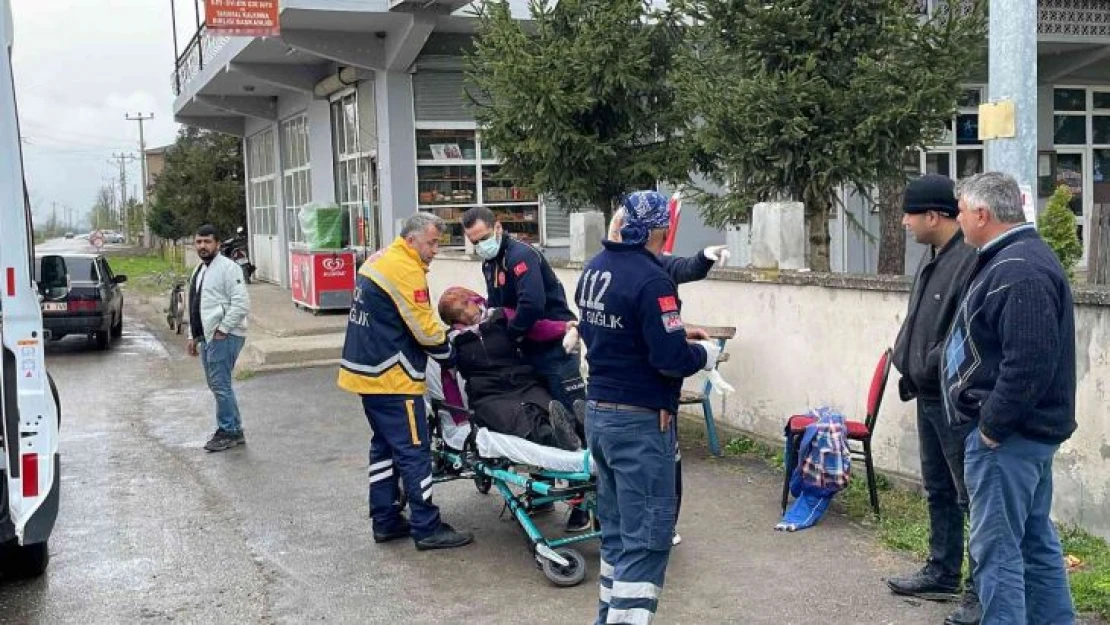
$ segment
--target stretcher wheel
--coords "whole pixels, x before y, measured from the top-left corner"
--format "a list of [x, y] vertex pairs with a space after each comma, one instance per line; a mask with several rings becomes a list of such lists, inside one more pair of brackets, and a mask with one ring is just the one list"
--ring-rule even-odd
[[474, 478], [476, 488], [479, 493], [484, 494], [488, 494], [492, 487], [492, 478], [480, 475], [476, 475]]
[[549, 581], [556, 586], [563, 587], [570, 587], [578, 585], [586, 578], [586, 560], [577, 550], [566, 548], [560, 548], [555, 552], [570, 562], [567, 567], [542, 557], [542, 570]]

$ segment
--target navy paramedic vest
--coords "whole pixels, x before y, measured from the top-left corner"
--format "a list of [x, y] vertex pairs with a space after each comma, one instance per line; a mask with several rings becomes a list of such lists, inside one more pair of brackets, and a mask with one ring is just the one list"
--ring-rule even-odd
[[577, 319], [568, 306], [565, 291], [550, 265], [540, 252], [528, 244], [516, 240], [504, 233], [502, 247], [498, 256], [491, 260], [483, 262], [483, 272], [486, 284], [488, 305], [492, 308], [511, 308], [515, 310], [515, 316], [508, 326], [510, 336], [515, 340], [521, 340], [535, 322], [542, 319], [557, 321], [572, 321]]
[[683, 379], [704, 367], [707, 356], [703, 347], [687, 343], [676, 286], [657, 258], [641, 246], [603, 241], [604, 249], [587, 264], [577, 286], [575, 298], [581, 312], [580, 332], [587, 348], [586, 358], [589, 365], [587, 396], [591, 400], [626, 404], [656, 410], [665, 409], [676, 414]]

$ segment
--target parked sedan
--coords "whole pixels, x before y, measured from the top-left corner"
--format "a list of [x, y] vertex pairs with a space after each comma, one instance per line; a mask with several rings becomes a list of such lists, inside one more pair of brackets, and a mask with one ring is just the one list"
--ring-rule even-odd
[[125, 275], [115, 275], [102, 254], [54, 254], [36, 253], [36, 279], [40, 286], [45, 334], [49, 340], [59, 340], [70, 334], [84, 334], [101, 349], [108, 349], [113, 339], [123, 335], [123, 295], [120, 286], [127, 279]]

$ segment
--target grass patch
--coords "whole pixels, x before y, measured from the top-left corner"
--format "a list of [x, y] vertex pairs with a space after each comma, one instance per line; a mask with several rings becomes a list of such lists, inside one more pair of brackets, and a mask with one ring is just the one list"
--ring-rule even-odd
[[175, 279], [186, 279], [188, 275], [184, 267], [159, 251], [143, 251], [139, 253], [113, 254], [107, 258], [114, 273], [127, 275], [128, 279], [124, 286], [125, 289], [151, 294], [167, 292], [172, 288]]
[[[839, 507], [848, 517], [874, 529], [879, 542], [889, 548], [908, 553], [922, 560], [928, 555], [929, 521], [925, 498], [917, 492], [895, 487], [880, 473], [877, 478], [882, 516], [877, 521], [871, 511], [864, 469], [860, 462], [853, 465], [853, 477], [847, 489], [834, 499], [833, 506]], [[1110, 545], [1105, 541], [1075, 526], [1057, 525], [1065, 555], [1075, 559], [1069, 578], [1076, 609], [1081, 613], [1096, 615], [1102, 619], [1110, 619]], [[740, 436], [730, 440], [724, 447], [725, 454], [760, 458], [779, 469], [783, 468], [783, 450], [744, 436]]]
[[233, 376], [236, 381], [245, 381], [249, 380], [253, 378], [257, 375], [256, 371], [249, 369], [242, 369], [234, 373], [234, 376]]

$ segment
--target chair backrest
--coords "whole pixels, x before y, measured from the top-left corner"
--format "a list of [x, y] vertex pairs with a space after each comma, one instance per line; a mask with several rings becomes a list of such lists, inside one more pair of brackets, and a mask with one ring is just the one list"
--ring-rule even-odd
[[887, 383], [891, 366], [892, 356], [892, 350], [888, 347], [883, 352], [877, 364], [873, 374], [867, 398], [865, 423], [869, 432], [873, 432]]

